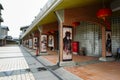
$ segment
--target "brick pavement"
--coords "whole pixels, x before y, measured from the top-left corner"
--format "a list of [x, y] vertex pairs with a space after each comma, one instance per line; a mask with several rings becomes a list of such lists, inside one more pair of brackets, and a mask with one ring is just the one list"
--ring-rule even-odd
[[[67, 66], [63, 67], [64, 69], [74, 74], [75, 75], [76, 75], [84, 80], [120, 80], [120, 70], [119, 65], [120, 67], [120, 61], [118, 61], [104, 62], [98, 61], [98, 58], [85, 56], [78, 56], [74, 55], [74, 61], [78, 62], [78, 65], [74, 66]], [[52, 64], [56, 64], [58, 57], [58, 56], [54, 54], [52, 55], [48, 55], [40, 57], [42, 58], [41, 60], [45, 59], [49, 61], [47, 62], [51, 62]], [[35, 54], [34, 50], [33, 53], [34, 54]], [[38, 58], [40, 58], [39, 56]]]
[[24, 57], [24, 56], [19, 48], [19, 47], [8, 46], [6, 47], [0, 47], [0, 80], [31, 80], [29, 79], [34, 80], [36, 79], [34, 78], [32, 73], [25, 71], [25, 69], [29, 68], [29, 67]]

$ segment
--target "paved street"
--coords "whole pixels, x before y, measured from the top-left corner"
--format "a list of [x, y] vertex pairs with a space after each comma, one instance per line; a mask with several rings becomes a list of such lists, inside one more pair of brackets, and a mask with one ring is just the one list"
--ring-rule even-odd
[[[41, 57], [37, 57], [37, 58], [33, 56], [21, 47], [20, 47], [16, 45], [10, 45], [8, 46], [0, 47], [0, 80], [83, 80], [79, 78], [78, 77], [66, 71], [62, 68], [60, 68], [55, 65], [50, 64], [47, 62]], [[46, 65], [46, 66], [43, 64], [44, 62]], [[41, 61], [43, 62], [40, 62]]]

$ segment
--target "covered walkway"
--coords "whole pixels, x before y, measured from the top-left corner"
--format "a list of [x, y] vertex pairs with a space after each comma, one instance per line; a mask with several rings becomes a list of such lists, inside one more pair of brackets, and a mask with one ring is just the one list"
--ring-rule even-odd
[[[85, 56], [75, 56], [74, 54], [73, 58], [74, 56], [74, 61], [78, 61], [79, 63], [78, 65], [74, 66], [67, 66], [63, 68], [74, 74], [80, 77], [85, 80], [119, 80], [120, 78], [120, 70], [119, 65], [120, 67], [120, 61], [104, 62], [97, 61], [97, 62], [94, 60], [99, 60], [97, 58]], [[44, 58], [45, 58], [51, 62], [54, 63], [56, 63], [55, 60], [56, 59], [58, 58], [54, 55], [55, 56], [44, 56]], [[75, 60], [78, 59], [80, 60]]]
[[[84, 80], [119, 80], [120, 78], [120, 70], [119, 65], [120, 67], [120, 61], [116, 61], [106, 62], [98, 61], [98, 58], [96, 57], [84, 56], [80, 56], [74, 55], [73, 57], [73, 61], [78, 62], [77, 64], [73, 66], [74, 65], [70, 66], [71, 65], [67, 66], [63, 66], [64, 69], [81, 78]], [[51, 51], [53, 52], [50, 52], [48, 53], [52, 55], [47, 55], [41, 56], [49, 62], [53, 64], [56, 64], [58, 60], [58, 56], [59, 55], [55, 54], [55, 52]], [[34, 51], [30, 51], [28, 48], [28, 52], [29, 50], [32, 54], [36, 54], [35, 53]]]

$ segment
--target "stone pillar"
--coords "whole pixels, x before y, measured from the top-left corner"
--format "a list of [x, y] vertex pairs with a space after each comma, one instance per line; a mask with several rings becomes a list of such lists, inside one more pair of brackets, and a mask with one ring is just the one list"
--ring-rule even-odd
[[106, 55], [106, 35], [105, 28], [106, 27], [102, 26], [102, 57], [104, 57], [105, 59]]
[[27, 34], [27, 40], [26, 38], [27, 42], [27, 48], [29, 48], [29, 36]]
[[41, 51], [40, 44], [41, 46], [41, 41], [40, 43], [41, 39], [41, 35], [42, 31], [42, 26], [39, 27], [38, 25], [39, 37], [39, 52], [41, 52], [40, 49]]
[[106, 57], [106, 30], [105, 26], [101, 26], [102, 30], [101, 28], [102, 32], [102, 57], [99, 58], [100, 61], [113, 61], [116, 60], [112, 57], [108, 57], [110, 58]]
[[59, 67], [61, 62], [62, 62], [63, 50], [63, 24], [62, 24], [64, 20], [64, 14], [63, 16], [64, 12], [63, 10], [59, 10], [61, 11], [57, 11], [55, 12], [58, 19], [59, 26], [58, 24], [59, 29], [58, 27], [59, 33], [59, 52], [58, 63]]
[[61, 62], [62, 61], [63, 51], [63, 46], [62, 48], [63, 44], [63, 26], [61, 22], [59, 24], [59, 51], [60, 49], [59, 54], [59, 61]]
[[106, 61], [106, 43], [105, 45], [106, 41], [106, 35], [104, 34], [106, 34], [105, 30], [105, 26], [101, 26], [102, 34], [102, 57], [99, 58], [100, 61]]
[[62, 66], [75, 65], [74, 62], [70, 61], [67, 61], [63, 62], [63, 30], [64, 16], [64, 10], [60, 10], [55, 12], [58, 19], [59, 26], [58, 24], [59, 28], [58, 27], [59, 32], [59, 53], [58, 62], [58, 66]]

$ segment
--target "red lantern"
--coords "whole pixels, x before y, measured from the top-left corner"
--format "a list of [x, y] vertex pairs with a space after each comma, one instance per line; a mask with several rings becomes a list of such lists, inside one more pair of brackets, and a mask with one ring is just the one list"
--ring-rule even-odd
[[108, 8], [104, 8], [100, 9], [97, 13], [97, 17], [102, 19], [105, 20], [105, 18], [112, 15], [112, 10]]
[[37, 32], [35, 32], [34, 35], [34, 37], [39, 37], [39, 33]]
[[54, 33], [54, 30], [49, 31], [52, 33]]
[[45, 33], [46, 34], [53, 34], [54, 32], [54, 30], [51, 30]]
[[72, 23], [73, 27], [76, 27], [80, 25], [80, 22], [74, 22]]
[[108, 8], [104, 8], [100, 9], [97, 13], [97, 17], [104, 20], [104, 22], [107, 28], [107, 30], [111, 30], [111, 28], [110, 21], [109, 23], [106, 19], [106, 17], [108, 17], [112, 15], [112, 10]]

